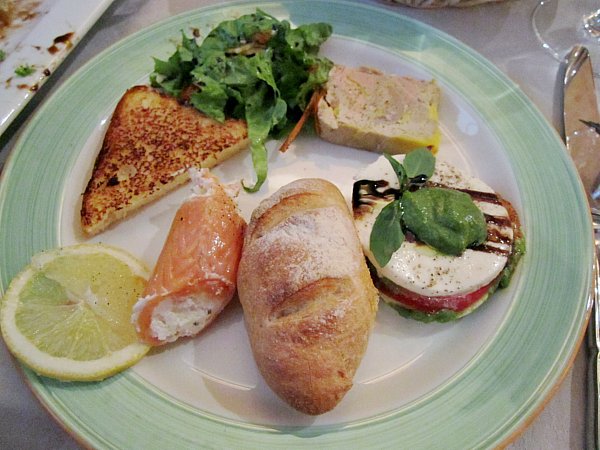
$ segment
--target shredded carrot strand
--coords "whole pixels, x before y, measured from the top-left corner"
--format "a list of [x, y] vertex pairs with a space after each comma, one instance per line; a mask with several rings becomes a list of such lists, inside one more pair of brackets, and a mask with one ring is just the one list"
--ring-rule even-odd
[[315, 89], [312, 94], [308, 104], [304, 110], [302, 115], [296, 124], [278, 150], [283, 153], [287, 150], [291, 143], [295, 140], [309, 116], [316, 113], [318, 103], [320, 99], [324, 96], [325, 92], [323, 89]]

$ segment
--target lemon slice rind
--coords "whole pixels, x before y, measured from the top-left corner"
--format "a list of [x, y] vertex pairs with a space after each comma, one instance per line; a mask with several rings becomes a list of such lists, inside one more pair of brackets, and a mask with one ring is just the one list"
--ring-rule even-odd
[[47, 263], [62, 255], [69, 254], [80, 254], [104, 252], [127, 264], [133, 274], [148, 279], [149, 271], [145, 265], [134, 257], [121, 249], [103, 244], [79, 244], [77, 245], [42, 252], [32, 257], [31, 263], [12, 280], [0, 304], [0, 328], [6, 344], [12, 354], [38, 374], [44, 376], [66, 381], [98, 381], [113, 375], [131, 366], [141, 359], [150, 350], [149, 346], [139, 342], [132, 343], [101, 358], [83, 361], [62, 357], [57, 357], [42, 351], [27, 338], [18, 328], [15, 318], [19, 302], [19, 294], [31, 277]]

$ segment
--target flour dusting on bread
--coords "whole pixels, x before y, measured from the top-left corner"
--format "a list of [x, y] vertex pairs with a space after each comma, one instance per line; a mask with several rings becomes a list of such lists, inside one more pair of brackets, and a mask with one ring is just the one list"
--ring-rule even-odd
[[343, 219], [335, 207], [327, 207], [292, 216], [281, 222], [267, 234], [257, 239], [254, 244], [259, 252], [269, 253], [274, 249], [285, 247], [292, 248], [304, 256], [300, 262], [288, 270], [288, 287], [293, 290], [321, 278], [341, 278], [358, 267], [360, 251], [347, 237], [355, 233], [351, 223]]

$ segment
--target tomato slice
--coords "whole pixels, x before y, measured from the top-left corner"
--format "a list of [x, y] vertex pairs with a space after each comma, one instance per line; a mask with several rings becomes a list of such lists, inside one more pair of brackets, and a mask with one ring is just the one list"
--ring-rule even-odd
[[433, 297], [421, 295], [408, 290], [389, 281], [381, 279], [376, 276], [372, 276], [373, 280], [376, 287], [384, 294], [407, 308], [430, 314], [438, 313], [442, 310], [450, 310], [456, 312], [461, 312], [477, 302], [493, 287], [498, 283], [497, 279], [486, 285], [472, 292], [460, 295], [438, 296]]

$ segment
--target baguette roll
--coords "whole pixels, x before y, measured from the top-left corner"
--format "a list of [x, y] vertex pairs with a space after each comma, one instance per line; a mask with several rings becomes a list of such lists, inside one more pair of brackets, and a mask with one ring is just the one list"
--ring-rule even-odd
[[242, 305], [253, 354], [261, 374], [274, 392], [294, 408], [306, 414], [317, 415], [333, 409], [351, 387], [354, 375], [365, 352], [377, 309], [378, 296], [370, 277], [350, 212], [340, 191], [332, 183], [319, 179], [301, 179], [286, 185], [256, 208], [248, 226], [238, 272], [238, 293]]

